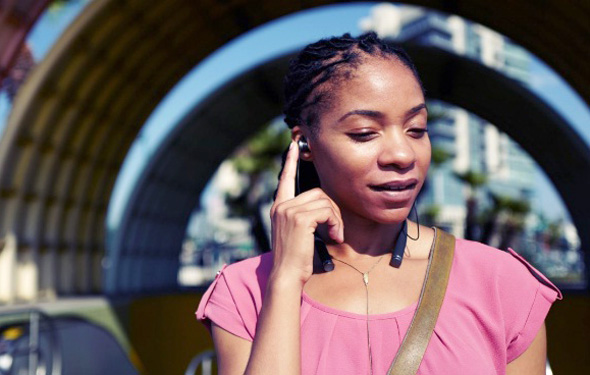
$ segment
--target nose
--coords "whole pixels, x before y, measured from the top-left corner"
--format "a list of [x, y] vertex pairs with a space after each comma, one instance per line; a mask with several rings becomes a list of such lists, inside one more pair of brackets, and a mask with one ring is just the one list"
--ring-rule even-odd
[[393, 168], [401, 170], [404, 170], [412, 167], [416, 159], [416, 154], [414, 148], [412, 147], [411, 140], [407, 138], [408, 136], [401, 130], [396, 130], [385, 134], [378, 157], [378, 164], [384, 168]]

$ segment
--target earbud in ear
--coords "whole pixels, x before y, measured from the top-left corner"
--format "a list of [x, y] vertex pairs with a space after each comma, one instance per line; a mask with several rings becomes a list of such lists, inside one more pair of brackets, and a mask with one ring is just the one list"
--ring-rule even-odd
[[300, 152], [309, 152], [311, 151], [308, 144], [306, 139], [304, 138], [306, 137], [302, 137], [297, 141], [299, 148]]

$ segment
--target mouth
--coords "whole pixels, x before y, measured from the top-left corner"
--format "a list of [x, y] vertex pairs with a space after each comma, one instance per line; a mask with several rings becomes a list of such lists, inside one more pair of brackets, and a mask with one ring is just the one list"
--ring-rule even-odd
[[375, 185], [369, 185], [369, 188], [375, 191], [381, 192], [382, 191], [389, 192], [387, 191], [396, 192], [401, 192], [414, 189], [417, 186], [418, 182], [416, 179], [408, 179], [410, 180], [396, 181], [391, 181], [386, 183]]

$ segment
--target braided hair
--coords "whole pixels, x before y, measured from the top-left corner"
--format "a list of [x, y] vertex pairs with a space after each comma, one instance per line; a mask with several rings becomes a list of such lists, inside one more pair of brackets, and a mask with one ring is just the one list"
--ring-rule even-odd
[[[381, 57], [385, 58], [390, 57], [398, 60], [411, 71], [424, 92], [423, 86], [413, 62], [405, 51], [400, 47], [387, 43], [381, 39], [373, 32], [369, 32], [353, 38], [348, 32], [341, 36], [322, 39], [305, 47], [295, 58], [291, 60], [284, 84], [285, 104], [284, 108], [285, 122], [289, 128], [299, 125], [305, 125], [309, 127], [312, 135], [317, 134], [319, 116], [330, 104], [331, 96], [329, 88], [341, 81], [351, 79], [356, 68], [369, 56]], [[319, 186], [319, 179], [312, 163], [300, 160], [299, 180], [303, 191]], [[286, 155], [286, 151], [283, 157], [283, 167]]]

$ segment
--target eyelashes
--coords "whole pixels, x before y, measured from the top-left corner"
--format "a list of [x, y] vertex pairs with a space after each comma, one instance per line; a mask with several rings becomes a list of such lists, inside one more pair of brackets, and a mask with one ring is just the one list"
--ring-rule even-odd
[[364, 132], [362, 133], [348, 133], [348, 136], [353, 140], [357, 142], [365, 142], [370, 140], [376, 136], [377, 132]]
[[424, 135], [428, 133], [428, 128], [412, 128], [414, 129], [410, 129], [410, 133], [412, 133], [415, 138], [420, 138], [424, 136]]
[[[374, 131], [365, 131], [367, 132], [347, 133], [347, 134], [353, 141], [361, 143], [363, 142], [367, 142], [371, 140], [379, 135], [379, 133]], [[428, 133], [428, 128], [415, 127], [417, 128], [411, 128], [407, 130], [410, 136], [417, 139], [421, 138]]]

